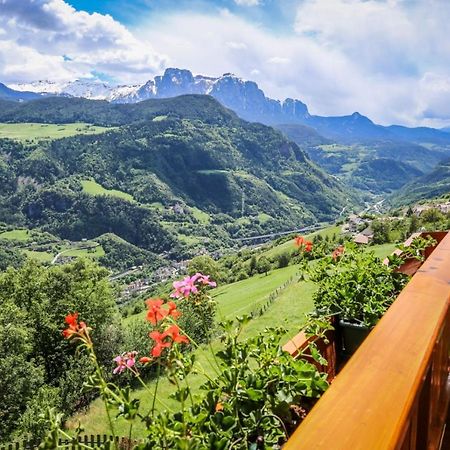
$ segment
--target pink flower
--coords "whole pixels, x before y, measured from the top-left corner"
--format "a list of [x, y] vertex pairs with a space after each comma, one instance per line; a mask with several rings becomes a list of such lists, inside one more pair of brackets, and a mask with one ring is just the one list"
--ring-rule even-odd
[[213, 281], [210, 280], [210, 276], [204, 275], [200, 273], [197, 273], [193, 276], [198, 278], [197, 279], [197, 280], [204, 285], [208, 285], [212, 287], [216, 287], [217, 285], [217, 283]]
[[335, 261], [343, 254], [345, 250], [344, 245], [343, 247], [342, 245], [338, 247], [333, 251], [332, 256], [333, 260]]
[[170, 295], [173, 298], [182, 298], [180, 297], [188, 298], [191, 293], [195, 294], [199, 291], [195, 283], [197, 279], [195, 275], [192, 277], [187, 276], [183, 280], [174, 282], [172, 287], [176, 290]]
[[197, 294], [199, 290], [199, 285], [214, 287], [218, 285], [213, 281], [211, 281], [209, 276], [204, 275], [200, 273], [197, 273], [191, 277], [187, 276], [182, 280], [174, 282], [173, 285], [174, 291], [169, 295], [173, 298], [188, 298], [192, 294]]
[[114, 358], [115, 363], [116, 362], [117, 366], [112, 373], [116, 374], [124, 372], [126, 369], [130, 369], [135, 366], [137, 352], [135, 351], [131, 351], [133, 352], [127, 352]]

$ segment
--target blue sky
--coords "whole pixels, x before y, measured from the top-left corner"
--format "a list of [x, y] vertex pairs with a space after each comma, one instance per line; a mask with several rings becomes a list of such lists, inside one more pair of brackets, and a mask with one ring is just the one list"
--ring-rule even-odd
[[269, 97], [283, 99], [287, 97], [298, 98], [307, 103], [312, 113], [326, 115], [343, 115], [358, 111], [383, 124], [397, 123], [411, 125], [450, 126], [450, 43], [447, 30], [450, 22], [450, 1], [442, 0], [65, 0], [0, 0], [0, 81], [10, 85], [42, 79], [64, 81], [80, 78], [89, 78], [123, 84], [140, 84], [161, 73], [168, 67], [186, 68], [197, 74], [216, 76], [229, 72], [256, 81]]
[[195, 11], [205, 13], [214, 14], [221, 9], [226, 9], [251, 21], [255, 21], [272, 30], [283, 33], [293, 26], [295, 18], [295, 8], [299, 1], [285, 0], [244, 0], [240, 3], [233, 0], [110, 0], [71, 0], [67, 2], [77, 9], [105, 14], [109, 14], [122, 23], [132, 27], [138, 23], [143, 15], [148, 17], [152, 16], [156, 19], [161, 15], [166, 15], [178, 11], [190, 12]]

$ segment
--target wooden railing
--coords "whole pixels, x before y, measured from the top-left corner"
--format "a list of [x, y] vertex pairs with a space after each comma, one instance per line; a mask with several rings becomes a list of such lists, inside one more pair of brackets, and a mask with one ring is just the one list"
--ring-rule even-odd
[[283, 449], [310, 450], [432, 450], [439, 449], [445, 428], [449, 399], [450, 309], [450, 233], [439, 236], [440, 243], [417, 272], [384, 316], [335, 379], [329, 388], [286, 444]]

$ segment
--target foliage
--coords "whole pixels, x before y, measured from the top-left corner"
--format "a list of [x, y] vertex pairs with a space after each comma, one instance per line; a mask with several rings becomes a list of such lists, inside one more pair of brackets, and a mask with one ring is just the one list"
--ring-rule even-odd
[[[223, 324], [224, 336], [224, 348], [215, 355], [216, 378], [212, 378], [203, 386], [204, 394], [194, 398], [184, 381], [194, 367], [194, 356], [181, 352], [181, 347], [190, 341], [176, 325], [170, 325], [179, 315], [175, 307], [158, 300], [150, 300], [148, 304], [149, 310], [147, 318], [160, 330], [149, 333], [154, 342], [150, 357], [141, 357], [138, 364], [135, 350], [123, 353], [115, 358], [117, 365], [115, 372], [119, 374], [128, 371], [140, 382], [145, 385], [140, 375], [140, 364], [156, 364], [159, 372], [164, 366], [166, 375], [177, 388], [173, 395], [180, 405], [180, 410], [174, 413], [155, 411], [155, 400], [149, 413], [141, 413], [139, 400], [131, 398], [129, 388], [121, 389], [115, 384], [106, 382], [98, 365], [89, 327], [75, 315], [71, 314], [66, 317], [68, 327], [64, 332], [67, 338], [78, 341], [83, 349], [97, 368], [87, 384], [100, 392], [107, 409], [110, 404], [130, 423], [130, 433], [134, 422], [139, 419], [145, 422], [147, 427], [147, 438], [136, 448], [227, 448], [231, 441], [236, 448], [266, 448], [282, 444], [304, 417], [315, 401], [327, 387], [326, 375], [319, 373], [313, 364], [303, 359], [303, 354], [295, 358], [284, 352], [278, 342], [284, 333], [282, 329], [268, 329], [256, 337], [242, 341], [239, 338], [248, 317], [239, 318], [236, 324], [230, 321]], [[46, 441], [49, 446], [56, 440], [58, 431], [65, 434], [58, 419], [50, 414], [51, 430]], [[309, 350], [317, 361], [324, 362], [312, 343]], [[318, 337], [323, 337], [327, 328], [322, 328], [323, 323], [315, 327]], [[113, 436], [115, 435], [113, 423], [110, 421]], [[153, 398], [158, 394], [156, 389]]]
[[347, 244], [341, 251], [323, 260], [319, 266], [314, 269], [313, 277], [320, 282], [318, 289], [314, 296], [315, 309], [322, 315], [333, 315], [338, 314], [340, 318], [350, 322], [362, 324], [368, 327], [373, 327], [392, 303], [406, 283], [408, 278], [404, 275], [395, 271], [395, 267], [385, 265], [371, 252], [365, 252], [354, 244]]
[[258, 259], [256, 268], [258, 273], [262, 274], [263, 273], [267, 274], [270, 271], [271, 267], [270, 261], [264, 256], [262, 256]]
[[207, 255], [200, 255], [193, 258], [189, 261], [188, 267], [188, 271], [189, 275], [193, 275], [196, 273], [207, 273], [210, 275], [211, 279], [217, 282], [221, 281], [220, 268], [218, 264], [214, 259]]
[[23, 264], [25, 258], [17, 249], [11, 248], [6, 247], [4, 248], [0, 248], [0, 271], [4, 271], [9, 267], [14, 267], [16, 268]]
[[103, 265], [114, 270], [124, 270], [134, 266], [146, 265], [148, 267], [153, 268], [162, 264], [161, 258], [152, 252], [141, 248], [126, 241], [111, 233], [107, 233], [95, 239], [103, 248], [105, 252], [105, 256], [101, 257], [98, 261]]
[[[13, 224], [44, 228], [61, 237], [73, 240], [92, 238], [111, 232], [132, 244], [155, 253], [169, 252], [173, 255], [182, 255], [184, 251], [175, 243], [185, 236], [198, 236], [197, 250], [206, 245], [210, 251], [231, 244], [230, 237], [253, 234], [331, 218], [348, 202], [344, 187], [316, 167], [300, 149], [272, 128], [243, 121], [208, 96], [184, 96], [171, 99], [159, 99], [132, 105], [120, 105], [77, 99], [44, 99], [25, 104], [6, 104], [0, 115], [0, 119], [17, 122], [35, 120], [47, 123], [91, 119], [98, 125], [119, 126], [113, 130], [91, 136], [76, 136], [45, 142], [22, 143], [0, 139], [0, 219]], [[91, 193], [128, 194], [128, 201], [117, 197], [92, 195], [82, 191], [88, 178]], [[180, 214], [173, 211], [175, 204], [187, 205]], [[243, 193], [245, 197], [245, 212], [241, 219]], [[165, 120], [152, 120], [165, 115]], [[208, 220], [212, 212], [214, 220]]]
[[81, 260], [73, 264], [46, 269], [29, 260], [19, 269], [10, 268], [0, 276], [0, 351], [2, 355], [0, 359], [0, 369], [4, 375], [0, 381], [0, 391], [5, 394], [2, 398], [2, 408], [0, 420], [0, 434], [4, 440], [19, 426], [19, 431], [36, 430], [40, 428], [39, 415], [35, 415], [37, 404], [41, 401], [49, 405], [59, 405], [67, 415], [78, 407], [85, 405], [91, 397], [83, 393], [82, 380], [89, 369], [89, 365], [81, 362], [75, 354], [75, 349], [69, 347], [61, 335], [61, 326], [67, 309], [77, 310], [84, 316], [89, 316], [93, 327], [95, 327], [101, 364], [107, 366], [110, 362], [112, 354], [117, 351], [117, 345], [109, 339], [109, 329], [114, 322], [117, 311], [110, 287], [106, 279], [106, 271], [89, 262]]

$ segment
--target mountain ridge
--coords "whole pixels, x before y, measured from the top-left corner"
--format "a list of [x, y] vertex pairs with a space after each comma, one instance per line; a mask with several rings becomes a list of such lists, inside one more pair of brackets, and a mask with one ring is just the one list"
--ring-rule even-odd
[[108, 101], [114, 103], [135, 103], [151, 99], [172, 97], [189, 94], [210, 95], [244, 119], [253, 122], [260, 122], [268, 125], [289, 124], [296, 123], [312, 127], [326, 138], [346, 142], [383, 140], [416, 142], [424, 139], [428, 142], [439, 144], [450, 144], [450, 134], [443, 130], [425, 127], [411, 128], [397, 125], [385, 126], [376, 124], [367, 117], [357, 112], [342, 116], [319, 116], [310, 114], [307, 105], [300, 100], [288, 98], [282, 101], [268, 98], [256, 82], [240, 78], [230, 73], [226, 73], [219, 77], [212, 77], [200, 75], [193, 75], [191, 71], [185, 69], [167, 68], [164, 73], [140, 85], [123, 85], [113, 86], [99, 81], [77, 80], [65, 83], [53, 83], [41, 81], [34, 83], [10, 85], [19, 92], [25, 91], [49, 95], [61, 95]]

